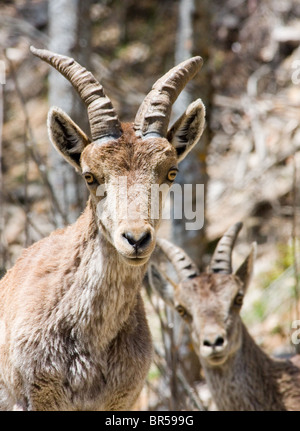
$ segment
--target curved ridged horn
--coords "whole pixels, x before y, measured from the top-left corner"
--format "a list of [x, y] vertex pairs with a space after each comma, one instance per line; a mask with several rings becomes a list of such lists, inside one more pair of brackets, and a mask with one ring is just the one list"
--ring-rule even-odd
[[216, 248], [211, 260], [208, 272], [213, 273], [231, 274], [232, 270], [231, 259], [233, 247], [239, 232], [243, 225], [240, 221], [229, 228], [222, 237], [219, 241]]
[[193, 261], [180, 247], [176, 246], [172, 243], [165, 239], [159, 238], [157, 241], [157, 246], [162, 250], [174, 267], [177, 273], [180, 282], [193, 278], [201, 274], [200, 273], [196, 265]]
[[140, 107], [136, 115], [134, 123], [134, 128], [138, 136], [145, 137], [150, 134], [155, 136], [166, 137], [172, 106], [180, 93], [189, 81], [194, 77], [201, 67], [203, 62], [202, 58], [199, 56], [195, 56], [181, 63], [173, 68], [162, 77], [153, 85], [152, 89], [145, 98]]
[[91, 130], [92, 140], [95, 141], [105, 137], [111, 137], [118, 138], [122, 133], [121, 126], [115, 111], [110, 100], [105, 94], [102, 86], [96, 79], [91, 72], [88, 71], [74, 60], [73, 58], [53, 53], [47, 50], [37, 49], [31, 46], [30, 49], [32, 53], [52, 66], [70, 81], [73, 86], [77, 91], [87, 107], [89, 121]]

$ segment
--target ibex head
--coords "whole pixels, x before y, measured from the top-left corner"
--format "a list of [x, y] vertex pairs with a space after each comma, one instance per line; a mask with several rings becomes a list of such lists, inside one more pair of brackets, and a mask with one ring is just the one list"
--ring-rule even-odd
[[229, 229], [219, 241], [207, 272], [201, 274], [195, 265], [184, 251], [173, 244], [164, 239], [158, 239], [157, 244], [159, 249], [165, 254], [172, 264], [178, 276], [179, 284], [167, 282], [167, 278], [154, 264], [150, 264], [149, 273], [149, 280], [150, 284], [168, 304], [177, 310], [190, 326], [193, 340], [201, 360], [211, 366], [222, 365], [228, 357], [240, 347], [241, 339], [241, 320], [239, 314], [245, 293], [251, 277], [255, 252], [255, 247], [253, 243], [251, 252], [237, 271], [233, 275], [231, 264], [231, 256], [234, 243], [242, 224], [238, 223]]
[[[198, 141], [204, 129], [205, 110], [200, 98], [191, 104], [172, 128], [168, 129], [172, 105], [188, 81], [193, 78], [202, 65], [202, 57], [194, 57], [173, 68], [154, 84], [153, 88], [143, 101], [138, 111], [133, 124], [121, 124], [109, 98], [104, 93], [103, 88], [93, 75], [71, 58], [55, 54], [46, 50], [40, 50], [30, 47], [33, 53], [51, 65], [70, 81], [86, 104], [91, 132], [91, 140], [60, 108], [52, 108], [49, 113], [48, 124], [50, 139], [55, 147], [67, 161], [77, 169], [85, 179], [91, 197], [91, 201], [99, 228], [124, 259], [130, 265], [141, 265], [147, 261], [155, 246], [155, 233], [159, 220], [151, 218], [150, 206], [149, 202], [151, 185], [165, 183], [170, 186], [175, 178], [178, 164]], [[137, 184], [142, 188], [144, 192], [137, 192]], [[119, 205], [115, 206], [116, 198]]]

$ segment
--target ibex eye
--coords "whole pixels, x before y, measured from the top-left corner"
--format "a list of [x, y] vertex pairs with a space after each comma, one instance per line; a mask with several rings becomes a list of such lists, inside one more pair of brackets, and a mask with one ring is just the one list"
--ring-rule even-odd
[[178, 172], [177, 169], [171, 169], [168, 173], [167, 177], [170, 182], [171, 180], [171, 182], [175, 180], [177, 173]]
[[85, 173], [87, 174], [84, 174], [85, 179], [87, 183], [87, 184], [92, 185], [95, 181], [95, 180], [94, 176], [90, 173]]
[[184, 307], [180, 305], [179, 304], [176, 308], [177, 312], [183, 317], [186, 315], [186, 311]]
[[235, 298], [234, 303], [235, 305], [240, 306], [243, 304], [243, 295], [239, 293], [238, 293]]

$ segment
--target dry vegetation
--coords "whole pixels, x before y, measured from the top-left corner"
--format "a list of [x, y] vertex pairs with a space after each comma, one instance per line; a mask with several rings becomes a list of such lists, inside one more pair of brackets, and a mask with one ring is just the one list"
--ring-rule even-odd
[[[214, 44], [208, 55], [207, 66], [211, 75], [213, 94], [208, 119], [212, 137], [206, 161], [209, 179], [207, 194], [205, 230], [208, 241], [207, 255], [226, 228], [241, 219], [245, 226], [235, 249], [234, 261], [236, 266], [248, 252], [251, 241], [258, 241], [258, 252], [253, 283], [248, 295], [244, 316], [257, 340], [270, 352], [285, 353], [293, 351], [294, 347], [290, 345], [291, 321], [300, 317], [300, 278], [300, 226], [300, 6], [297, 0], [226, 0], [212, 3], [212, 19], [211, 28]], [[47, 175], [49, 146], [46, 127], [47, 104], [47, 65], [32, 58], [29, 52], [29, 44], [47, 44], [47, 1], [17, 1], [0, 4], [0, 59], [6, 64], [6, 82], [2, 87], [0, 129], [0, 155], [2, 159], [0, 174], [0, 274], [12, 266], [22, 249], [51, 232], [55, 227], [53, 213], [56, 209]], [[95, 75], [101, 79], [123, 120], [132, 120], [137, 107], [155, 79], [173, 65], [178, 7], [178, 2], [142, 0], [138, 2], [106, 1], [93, 3], [91, 10], [92, 30], [92, 53], [91, 62]], [[152, 295], [147, 306], [156, 343], [156, 360], [137, 408], [150, 409], [185, 407], [173, 398], [176, 391], [188, 395], [188, 408], [201, 409], [205, 400], [202, 392], [202, 402], [191, 388], [183, 364], [175, 365], [178, 339], [171, 326], [172, 318], [158, 299]], [[164, 330], [161, 338], [161, 324]]]

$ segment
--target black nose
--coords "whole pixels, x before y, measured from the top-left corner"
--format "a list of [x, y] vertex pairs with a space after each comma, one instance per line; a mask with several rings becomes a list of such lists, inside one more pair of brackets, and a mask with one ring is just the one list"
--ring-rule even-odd
[[212, 340], [205, 339], [203, 342], [204, 346], [211, 347], [219, 347], [223, 346], [224, 342], [224, 338], [221, 336], [217, 336], [215, 340], [212, 341]]
[[147, 246], [151, 239], [151, 233], [147, 231], [145, 232], [144, 232], [137, 238], [130, 232], [125, 232], [123, 235], [123, 236], [128, 242], [136, 251], [137, 252], [138, 250]]

